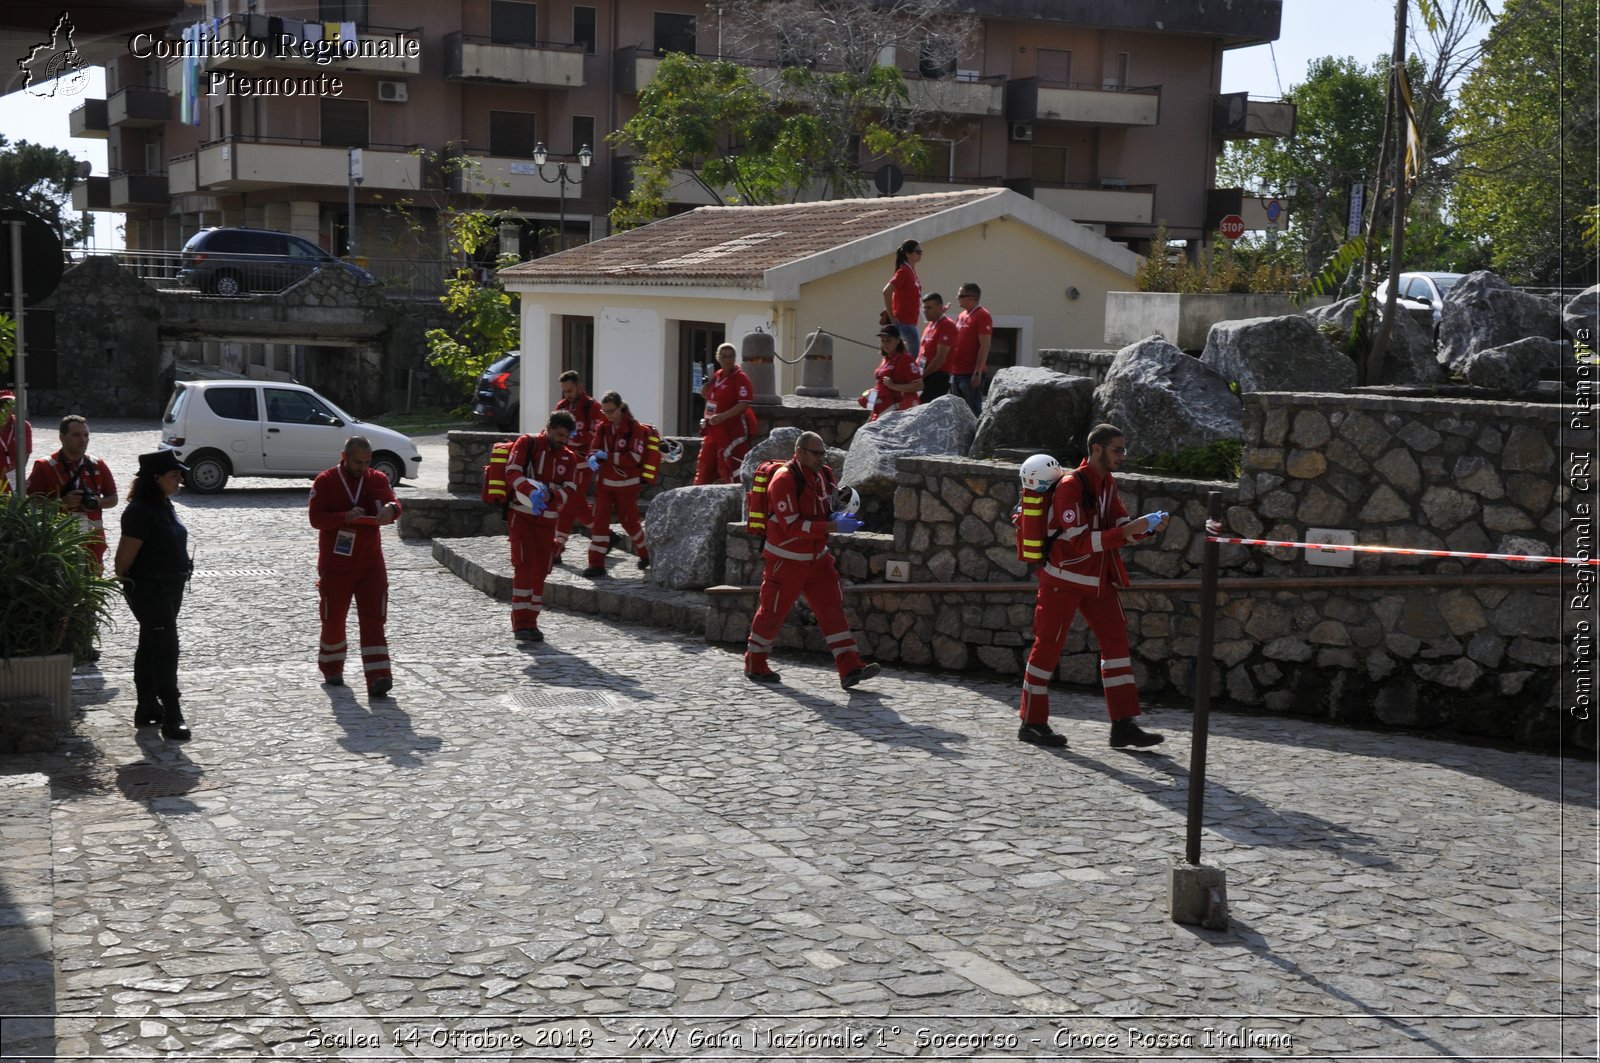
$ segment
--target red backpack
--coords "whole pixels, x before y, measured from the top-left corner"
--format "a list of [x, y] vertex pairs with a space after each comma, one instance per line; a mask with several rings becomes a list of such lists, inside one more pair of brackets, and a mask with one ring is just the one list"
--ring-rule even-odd
[[[806, 481], [794, 459], [778, 460], [763, 461], [756, 468], [746, 500], [746, 530], [749, 534], [764, 537], [770, 513], [768, 509], [768, 495], [771, 482], [778, 471], [785, 466], [793, 466], [792, 471], [799, 481], [801, 491], [805, 490]], [[831, 495], [833, 488], [831, 466], [823, 464], [821, 474], [826, 488]]]
[[504, 440], [494, 443], [491, 449], [488, 463], [483, 466], [480, 493], [481, 501], [488, 505], [503, 509], [509, 502], [506, 468], [510, 454], [515, 444], [515, 440]]

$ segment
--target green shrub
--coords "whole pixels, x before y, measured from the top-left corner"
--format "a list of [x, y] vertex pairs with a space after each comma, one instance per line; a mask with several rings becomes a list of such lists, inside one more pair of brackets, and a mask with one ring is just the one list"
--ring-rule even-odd
[[68, 652], [81, 659], [93, 648], [98, 628], [109, 616], [108, 602], [119, 584], [97, 572], [86, 545], [92, 538], [75, 517], [24, 496], [0, 495], [0, 657], [41, 656]]
[[1175, 453], [1168, 453], [1139, 458], [1137, 463], [1141, 469], [1181, 478], [1212, 480], [1238, 481], [1242, 473], [1242, 441], [1223, 440], [1205, 445], [1189, 447]]

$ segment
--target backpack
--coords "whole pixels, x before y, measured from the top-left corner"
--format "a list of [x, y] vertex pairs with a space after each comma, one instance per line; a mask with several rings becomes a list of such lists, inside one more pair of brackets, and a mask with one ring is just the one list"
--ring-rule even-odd
[[662, 439], [659, 432], [652, 426], [638, 421], [638, 426], [645, 434], [645, 446], [640, 465], [640, 473], [643, 484], [650, 485], [657, 481], [661, 461]]
[[[767, 508], [768, 489], [773, 478], [782, 467], [791, 466], [794, 474], [799, 479], [800, 491], [806, 490], [806, 482], [794, 459], [778, 460], [763, 461], [756, 468], [746, 500], [747, 521], [746, 530], [749, 534], [764, 537], [769, 515]], [[825, 487], [831, 494], [832, 488], [832, 468], [824, 463], [821, 474]]]
[[491, 449], [488, 463], [483, 466], [480, 493], [481, 502], [503, 510], [508, 505], [509, 497], [506, 469], [510, 454], [515, 445], [515, 440], [505, 440], [494, 443]]
[[1016, 530], [1016, 549], [1018, 559], [1031, 564], [1047, 560], [1050, 551], [1061, 532], [1048, 533], [1053, 507], [1054, 491], [1075, 474], [1070, 471], [1065, 473], [1045, 492], [1034, 492], [1024, 488], [1020, 490], [1020, 500], [1011, 517]]

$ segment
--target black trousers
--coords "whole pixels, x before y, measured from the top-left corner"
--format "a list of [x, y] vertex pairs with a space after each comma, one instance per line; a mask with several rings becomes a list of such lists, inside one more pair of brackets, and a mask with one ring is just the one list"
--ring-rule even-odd
[[948, 393], [950, 378], [949, 374], [941, 371], [924, 375], [924, 385], [920, 398], [920, 402], [925, 403], [929, 402]]
[[139, 637], [134, 662], [134, 676], [138, 707], [146, 709], [160, 708], [174, 712], [180, 711], [178, 681], [179, 638], [177, 620], [182, 603], [185, 582], [181, 576], [143, 576], [125, 585], [125, 598], [139, 625]]

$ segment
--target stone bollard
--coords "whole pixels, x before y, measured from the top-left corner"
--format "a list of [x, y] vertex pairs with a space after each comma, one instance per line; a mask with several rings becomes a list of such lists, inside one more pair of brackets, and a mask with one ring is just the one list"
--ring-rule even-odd
[[741, 366], [749, 377], [755, 390], [754, 403], [758, 405], [782, 405], [782, 399], [777, 393], [775, 366], [775, 341], [772, 335], [760, 331], [744, 334], [741, 345]]
[[1202, 926], [1207, 929], [1224, 930], [1228, 928], [1228, 919], [1225, 874], [1224, 869], [1178, 863], [1171, 867], [1169, 877], [1169, 915], [1174, 922]]
[[802, 367], [802, 384], [795, 389], [797, 395], [808, 397], [837, 398], [840, 394], [833, 381], [833, 358], [832, 337], [819, 330], [808, 335], [805, 340], [805, 355]]

